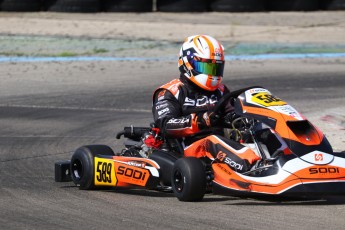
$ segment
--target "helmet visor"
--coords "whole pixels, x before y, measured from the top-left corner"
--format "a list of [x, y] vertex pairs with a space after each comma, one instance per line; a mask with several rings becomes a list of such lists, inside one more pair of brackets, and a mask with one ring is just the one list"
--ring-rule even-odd
[[224, 66], [225, 62], [224, 61], [216, 60], [217, 61], [204, 59], [200, 60], [193, 60], [195, 59], [191, 60], [191, 64], [194, 70], [200, 73], [215, 76], [223, 76]]

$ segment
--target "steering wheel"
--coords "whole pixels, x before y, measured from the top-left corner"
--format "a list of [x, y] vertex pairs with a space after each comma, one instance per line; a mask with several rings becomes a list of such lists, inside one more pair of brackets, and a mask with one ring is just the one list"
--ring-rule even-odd
[[236, 90], [237, 91], [233, 91], [229, 93], [228, 93], [221, 98], [217, 103], [213, 109], [213, 111], [215, 114], [219, 114], [220, 110], [224, 107], [225, 103], [232, 98], [236, 98], [241, 94], [246, 91], [250, 89], [257, 88], [264, 88], [260, 86], [251, 86], [249, 87], [248, 87]]
[[[249, 87], [244, 88], [228, 93], [221, 98], [217, 103], [213, 109], [213, 111], [215, 114], [219, 114], [220, 110], [224, 107], [225, 103], [232, 98], [236, 98], [241, 94], [246, 91], [253, 88], [264, 88], [260, 86], [251, 86]], [[212, 131], [208, 130], [204, 130], [190, 136], [193, 137], [203, 135], [207, 135], [212, 133]]]

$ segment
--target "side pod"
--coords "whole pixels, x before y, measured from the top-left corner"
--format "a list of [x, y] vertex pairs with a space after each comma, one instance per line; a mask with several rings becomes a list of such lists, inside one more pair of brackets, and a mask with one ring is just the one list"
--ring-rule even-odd
[[166, 187], [171, 185], [171, 179], [173, 167], [176, 160], [181, 157], [180, 155], [175, 153], [164, 151], [157, 150], [152, 153], [149, 158], [157, 162], [160, 167], [160, 179]]

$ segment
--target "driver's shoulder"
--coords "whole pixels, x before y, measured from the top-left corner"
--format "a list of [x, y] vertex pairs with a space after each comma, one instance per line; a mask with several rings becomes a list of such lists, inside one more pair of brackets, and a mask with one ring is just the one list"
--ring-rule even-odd
[[175, 79], [159, 87], [155, 90], [154, 95], [158, 92], [167, 91], [169, 91], [172, 95], [176, 97], [179, 93], [180, 89], [183, 84], [180, 79]]

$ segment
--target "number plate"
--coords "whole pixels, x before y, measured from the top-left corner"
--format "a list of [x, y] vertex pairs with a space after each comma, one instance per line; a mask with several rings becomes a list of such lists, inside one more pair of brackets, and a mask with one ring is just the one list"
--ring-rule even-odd
[[95, 166], [94, 173], [95, 176], [94, 181], [95, 185], [104, 186], [116, 186], [117, 182], [117, 179], [115, 174], [114, 163], [113, 161], [109, 159], [99, 158], [95, 157], [94, 160], [94, 168]]
[[266, 107], [273, 106], [279, 106], [286, 105], [286, 102], [285, 102], [278, 98], [273, 95], [266, 92], [262, 92], [262, 93], [253, 94], [252, 99], [252, 101], [257, 103], [261, 105]]

